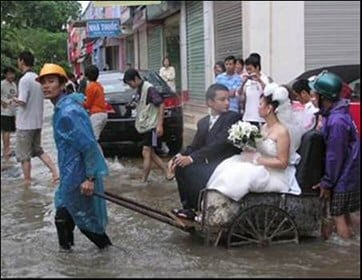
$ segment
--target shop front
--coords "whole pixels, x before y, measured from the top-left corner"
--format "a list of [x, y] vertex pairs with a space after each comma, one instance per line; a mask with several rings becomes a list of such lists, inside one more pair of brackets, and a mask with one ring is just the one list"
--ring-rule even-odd
[[178, 92], [181, 88], [181, 74], [180, 51], [180, 12], [181, 6], [179, 1], [162, 1], [161, 5], [153, 5], [147, 6], [148, 41], [148, 68], [158, 72], [162, 65], [163, 58], [167, 56], [175, 69], [176, 77], [176, 89]]
[[165, 56], [169, 57], [172, 66], [174, 66], [176, 75], [176, 91], [181, 90], [181, 73], [180, 50], [180, 13], [177, 13], [165, 19], [164, 24], [164, 42], [165, 46], [164, 55]]

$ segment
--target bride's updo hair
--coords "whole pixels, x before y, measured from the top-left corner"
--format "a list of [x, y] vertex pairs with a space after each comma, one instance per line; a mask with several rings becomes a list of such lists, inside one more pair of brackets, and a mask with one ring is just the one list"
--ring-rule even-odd
[[279, 86], [277, 83], [273, 82], [266, 85], [263, 91], [263, 94], [259, 97], [262, 98], [263, 98], [266, 104], [271, 105], [272, 105], [273, 109], [273, 113], [279, 105], [279, 102], [275, 100], [273, 100], [273, 94], [275, 91]]
[[265, 88], [263, 93], [261, 97], [263, 97], [266, 103], [272, 105], [275, 113], [276, 111], [277, 113], [277, 108], [280, 106], [284, 107], [286, 103], [291, 104], [290, 95], [290, 94], [287, 87], [285, 86], [280, 86], [277, 84], [273, 82], [265, 86]]
[[279, 102], [275, 100], [271, 99], [273, 98], [273, 95], [272, 94], [268, 95], [266, 95], [263, 93], [260, 98], [264, 98], [263, 99], [267, 105], [272, 105], [273, 109], [273, 111], [274, 113], [276, 109], [279, 105]]

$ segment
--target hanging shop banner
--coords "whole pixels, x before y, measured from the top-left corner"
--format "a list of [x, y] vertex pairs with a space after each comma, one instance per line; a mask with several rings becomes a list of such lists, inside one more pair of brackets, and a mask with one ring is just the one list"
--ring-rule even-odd
[[150, 5], [161, 4], [161, 1], [93, 1], [95, 7], [101, 7], [120, 6], [135, 6]]
[[104, 19], [100, 20], [88, 20], [87, 23], [87, 37], [89, 38], [102, 37], [119, 37], [120, 35], [120, 20], [118, 19]]

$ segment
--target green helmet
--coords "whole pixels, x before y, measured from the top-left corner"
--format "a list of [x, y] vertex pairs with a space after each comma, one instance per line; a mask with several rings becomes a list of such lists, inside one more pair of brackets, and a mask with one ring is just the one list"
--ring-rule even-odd
[[342, 87], [342, 81], [340, 77], [335, 74], [326, 71], [322, 71], [313, 81], [309, 82], [309, 85], [312, 90], [321, 95], [327, 99], [334, 101], [338, 100], [340, 98], [340, 94]]

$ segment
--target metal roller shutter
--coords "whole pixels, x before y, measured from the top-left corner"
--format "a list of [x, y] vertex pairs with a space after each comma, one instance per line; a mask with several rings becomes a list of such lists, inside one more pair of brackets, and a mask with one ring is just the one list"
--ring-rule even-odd
[[162, 63], [162, 26], [158, 26], [148, 30], [148, 69], [156, 71], [158, 73]]
[[215, 61], [223, 60], [229, 55], [233, 55], [236, 57], [242, 57], [242, 12], [241, 1], [214, 1], [214, 16], [215, 24], [214, 22], [215, 42]]
[[148, 67], [148, 53], [147, 48], [148, 50], [147, 37], [147, 31], [146, 27], [144, 27], [139, 29], [139, 68], [142, 69], [147, 69]]
[[330, 65], [351, 64], [355, 64], [360, 63], [360, 1], [305, 1], [305, 66], [306, 70]]
[[126, 53], [127, 59], [126, 63], [131, 63], [133, 68], [134, 66], [135, 68], [134, 53], [134, 39], [133, 34], [132, 36], [128, 36], [126, 39]]
[[187, 61], [188, 83], [188, 88], [190, 92], [190, 97], [195, 100], [200, 100], [204, 101], [205, 87], [205, 73], [204, 50], [204, 37], [203, 14], [203, 1], [194, 1], [190, 2], [186, 2], [186, 23], [187, 45]]

